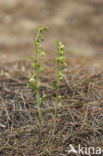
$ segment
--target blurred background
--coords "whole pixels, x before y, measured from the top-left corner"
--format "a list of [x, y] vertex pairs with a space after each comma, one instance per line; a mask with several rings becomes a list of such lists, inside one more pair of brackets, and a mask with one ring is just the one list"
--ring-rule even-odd
[[103, 0], [46, 0], [7, 0], [0, 0], [0, 61], [13, 61], [24, 58], [25, 56], [29, 56], [33, 54], [34, 47], [33, 43], [33, 39], [34, 39], [38, 28], [40, 27], [47, 26], [49, 29], [48, 33], [45, 34], [45, 38], [44, 47], [46, 51], [51, 55], [49, 56], [55, 56], [56, 46], [54, 40], [61, 40], [65, 45], [65, 49], [67, 56], [71, 55], [76, 57], [80, 56], [87, 57], [103, 58]]

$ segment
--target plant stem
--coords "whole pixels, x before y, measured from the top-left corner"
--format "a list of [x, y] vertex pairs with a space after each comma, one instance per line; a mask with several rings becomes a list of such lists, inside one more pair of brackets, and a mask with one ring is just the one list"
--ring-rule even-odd
[[[42, 132], [42, 118], [41, 107], [40, 109], [41, 105], [40, 93], [39, 89], [38, 78], [39, 71], [38, 70], [38, 54], [37, 56], [38, 52], [38, 48], [36, 44], [35, 47], [35, 62], [37, 65], [35, 69], [36, 73], [36, 82], [37, 92], [36, 90], [37, 94], [37, 103], [38, 107], [39, 119], [40, 132], [40, 136]], [[37, 35], [36, 41], [38, 38], [39, 32]]]
[[42, 117], [41, 108], [41, 104], [40, 93], [38, 85], [38, 71], [36, 71], [36, 78], [37, 84], [36, 82], [37, 88], [37, 103], [38, 107], [39, 119], [40, 132], [40, 136], [42, 132]]
[[[57, 60], [57, 78], [56, 91], [56, 101], [55, 108], [54, 121], [54, 134], [56, 131], [56, 124], [57, 112], [58, 108], [59, 96], [59, 84], [60, 82], [59, 77], [59, 73], [60, 67], [59, 60]], [[59, 56], [59, 48], [58, 50], [58, 58]]]

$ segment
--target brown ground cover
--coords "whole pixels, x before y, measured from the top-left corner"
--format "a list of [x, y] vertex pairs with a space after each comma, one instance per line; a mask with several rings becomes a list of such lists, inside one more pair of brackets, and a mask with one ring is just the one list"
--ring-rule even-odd
[[0, 123], [4, 125], [4, 127], [0, 126], [0, 155], [51, 155], [49, 156], [55, 155], [60, 156], [58, 155], [66, 154], [69, 144], [73, 144], [76, 149], [78, 144], [93, 146], [98, 146], [102, 147], [103, 121], [103, 77], [102, 73], [103, 71], [99, 66], [94, 67], [89, 65], [82, 66], [75, 63], [68, 63], [68, 67], [63, 71], [64, 80], [60, 87], [60, 94], [64, 96], [64, 97], [59, 104], [58, 114], [57, 121], [57, 129], [55, 137], [52, 136], [53, 122], [53, 116], [50, 110], [54, 106], [55, 102], [55, 95], [56, 97], [55, 89], [46, 85], [50, 82], [55, 82], [55, 67], [48, 70], [52, 63], [47, 63], [44, 68], [45, 70], [43, 75], [40, 75], [40, 94], [44, 95], [47, 93], [52, 94], [46, 101], [42, 103], [43, 125], [43, 130], [42, 137], [40, 140], [39, 130], [39, 126], [37, 121], [35, 117], [37, 114], [37, 104], [35, 91], [31, 88], [27, 88], [27, 83], [32, 72], [30, 62], [20, 61], [19, 62], [9, 63], [4, 67], [3, 63], [1, 67], [0, 84]]

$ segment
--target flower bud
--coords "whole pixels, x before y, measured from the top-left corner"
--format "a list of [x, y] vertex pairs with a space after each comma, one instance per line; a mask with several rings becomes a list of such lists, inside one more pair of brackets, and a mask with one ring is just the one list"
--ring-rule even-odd
[[45, 52], [41, 52], [40, 55], [41, 56], [45, 56]]

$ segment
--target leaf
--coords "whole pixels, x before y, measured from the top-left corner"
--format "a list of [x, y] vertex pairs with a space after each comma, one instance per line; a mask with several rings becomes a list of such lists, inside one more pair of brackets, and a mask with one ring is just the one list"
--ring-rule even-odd
[[33, 87], [35, 91], [38, 91], [38, 87], [34, 84], [33, 83]]
[[64, 99], [66, 97], [63, 96], [59, 96], [59, 99]]
[[55, 114], [55, 110], [56, 109], [52, 108], [50, 110], [53, 114], [54, 116]]
[[44, 41], [44, 39], [42, 35], [40, 34], [39, 33], [39, 37], [41, 41]]
[[41, 34], [43, 31], [48, 31], [48, 27], [41, 27], [43, 28], [39, 28], [38, 30]]
[[45, 56], [45, 52], [41, 51], [40, 54], [40, 56]]
[[48, 31], [48, 27], [43, 27], [43, 31]]
[[27, 87], [31, 87], [36, 91], [38, 91], [38, 87], [36, 86], [34, 82], [29, 82], [27, 85]]
[[43, 96], [42, 95], [41, 102], [41, 103], [49, 97], [52, 95], [48, 94]]
[[40, 45], [40, 41], [37, 39], [34, 40], [35, 46], [39, 46]]

